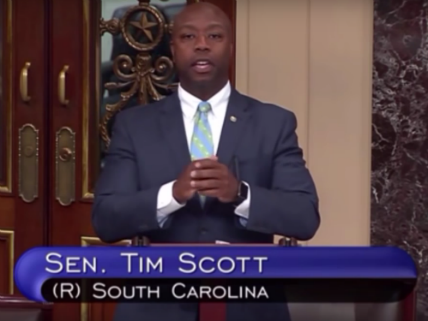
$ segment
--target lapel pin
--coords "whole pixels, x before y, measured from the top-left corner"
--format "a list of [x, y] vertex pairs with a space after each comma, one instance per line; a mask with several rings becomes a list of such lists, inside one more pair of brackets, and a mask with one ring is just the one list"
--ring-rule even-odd
[[238, 119], [234, 116], [231, 116], [230, 119], [232, 122], [236, 122], [237, 120]]

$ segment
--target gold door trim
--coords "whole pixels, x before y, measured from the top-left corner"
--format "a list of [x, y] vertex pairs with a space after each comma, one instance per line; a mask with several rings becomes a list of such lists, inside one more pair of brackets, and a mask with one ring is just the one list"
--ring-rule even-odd
[[5, 60], [4, 67], [8, 69], [7, 76], [4, 82], [8, 84], [5, 93], [6, 98], [5, 101], [5, 106], [6, 130], [5, 134], [6, 138], [6, 170], [5, 185], [0, 186], [0, 192], [8, 193], [12, 193], [12, 174], [13, 170], [12, 165], [12, 120], [13, 122], [12, 113], [13, 81], [13, 11], [12, 0], [5, 0], [7, 20], [6, 26], [7, 30], [6, 42], [9, 49], [5, 54]]
[[31, 64], [30, 62], [26, 62], [24, 65], [24, 66], [21, 71], [20, 80], [20, 88], [21, 100], [25, 102], [29, 102], [31, 100], [31, 96], [29, 95], [28, 88], [28, 78], [29, 70], [31, 66]]
[[65, 65], [59, 74], [58, 79], [58, 98], [61, 105], [66, 106], [69, 104], [69, 100], [66, 97], [66, 83], [67, 73], [69, 70], [69, 66], [67, 65]]
[[56, 170], [55, 175], [56, 185], [55, 189], [56, 199], [62, 206], [70, 206], [75, 200], [75, 178], [76, 180], [75, 171], [75, 133], [70, 127], [61, 127], [56, 134], [56, 147], [55, 158]]
[[0, 228], [0, 236], [1, 236], [7, 239], [9, 243], [9, 249], [8, 247], [9, 255], [9, 294], [14, 294], [14, 272], [13, 274], [14, 268], [14, 244], [15, 240], [14, 236], [14, 231], [12, 230], [1, 230]]
[[[82, 113], [83, 117], [82, 122], [82, 195], [83, 199], [92, 199], [94, 194], [90, 191], [89, 180], [90, 163], [89, 154], [90, 108], [90, 63], [91, 51], [90, 42], [91, 38], [90, 9], [90, 0], [83, 0], [83, 36], [83, 70], [84, 70], [82, 82], [82, 90], [83, 100], [82, 104], [83, 108]], [[100, 71], [99, 60], [95, 59], [96, 63], [95, 80], [96, 84], [95, 89], [95, 102], [93, 108], [97, 108], [99, 111], [99, 98], [100, 92], [99, 88], [100, 76]], [[96, 36], [96, 46], [95, 44], [96, 57], [98, 57], [100, 53], [100, 40]], [[101, 7], [97, 4], [97, 8]], [[97, 138], [94, 142], [98, 142]], [[103, 0], [99, 0], [100, 3]]]
[[19, 169], [18, 173], [19, 177], [18, 186], [20, 198], [25, 202], [30, 203], [34, 201], [38, 196], [39, 174], [39, 130], [37, 130], [33, 124], [25, 124], [19, 129], [18, 144], [18, 163]]

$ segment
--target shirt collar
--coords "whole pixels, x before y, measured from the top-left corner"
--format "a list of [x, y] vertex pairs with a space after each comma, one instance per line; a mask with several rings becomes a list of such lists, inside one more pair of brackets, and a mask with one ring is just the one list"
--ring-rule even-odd
[[[194, 96], [185, 90], [179, 84], [178, 89], [178, 96], [180, 101], [183, 114], [187, 118], [192, 118], [195, 116], [198, 106], [201, 101], [200, 99]], [[229, 99], [231, 92], [231, 87], [230, 82], [226, 82], [228, 83], [217, 93], [213, 96], [207, 101], [212, 107], [211, 111], [215, 116], [216, 112], [216, 108], [223, 103], [227, 103]]]

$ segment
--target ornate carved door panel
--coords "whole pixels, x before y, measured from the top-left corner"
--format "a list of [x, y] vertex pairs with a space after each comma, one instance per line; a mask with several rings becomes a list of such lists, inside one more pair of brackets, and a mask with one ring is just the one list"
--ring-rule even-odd
[[[175, 89], [177, 80], [175, 76], [169, 50], [169, 34], [171, 19], [190, 1], [182, 0], [154, 0], [150, 1], [136, 0], [87, 0], [61, 1], [51, 0], [51, 69], [52, 89], [50, 97], [50, 149], [54, 155], [50, 157], [50, 237], [53, 245], [80, 245], [88, 246], [101, 244], [92, 231], [90, 215], [94, 187], [98, 174], [102, 169], [104, 152], [109, 143], [110, 130], [116, 114], [120, 110], [163, 98]], [[56, 320], [77, 320], [94, 321], [109, 320], [114, 308], [112, 304], [68, 304], [55, 306], [54, 313]], [[209, 0], [223, 8], [234, 20], [235, 2], [231, 0]]]
[[43, 237], [44, 227], [44, 217], [46, 207], [45, 160], [45, 127], [46, 95], [45, 84], [46, 80], [45, 63], [46, 56], [44, 0], [0, 0], [0, 160], [0, 294], [8, 294], [14, 292], [12, 273], [14, 261], [28, 248], [48, 243]]

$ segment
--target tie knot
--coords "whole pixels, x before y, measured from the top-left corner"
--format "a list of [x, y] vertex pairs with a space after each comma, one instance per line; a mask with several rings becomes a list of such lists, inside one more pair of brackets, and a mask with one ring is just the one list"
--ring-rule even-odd
[[202, 113], [206, 113], [210, 111], [211, 109], [211, 105], [207, 102], [201, 102], [198, 106], [198, 111]]

